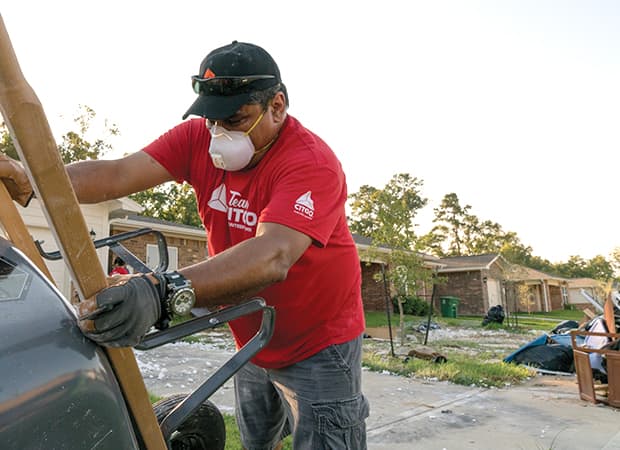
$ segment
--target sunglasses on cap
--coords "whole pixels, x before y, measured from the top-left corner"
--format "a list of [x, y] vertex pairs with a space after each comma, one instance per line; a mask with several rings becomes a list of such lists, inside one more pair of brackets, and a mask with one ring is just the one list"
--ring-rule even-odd
[[259, 80], [274, 79], [275, 75], [259, 75], [237, 76], [202, 78], [196, 75], [191, 77], [193, 90], [197, 94], [217, 96], [225, 96], [238, 94], [252, 91], [252, 83]]

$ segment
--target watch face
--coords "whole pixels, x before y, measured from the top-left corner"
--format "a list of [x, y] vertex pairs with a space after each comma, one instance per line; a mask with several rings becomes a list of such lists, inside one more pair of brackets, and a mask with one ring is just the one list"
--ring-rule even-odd
[[183, 316], [189, 314], [195, 302], [195, 296], [194, 291], [190, 288], [182, 288], [174, 293], [170, 301], [170, 308], [175, 315]]

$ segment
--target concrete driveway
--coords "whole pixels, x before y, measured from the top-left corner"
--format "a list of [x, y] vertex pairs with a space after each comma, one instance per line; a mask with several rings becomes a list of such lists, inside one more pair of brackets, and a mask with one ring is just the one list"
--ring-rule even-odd
[[[458, 386], [447, 382], [424, 381], [387, 374], [365, 371], [363, 378], [364, 391], [371, 404], [371, 413], [367, 423], [368, 449], [440, 449], [563, 449], [620, 449], [620, 410], [601, 405], [595, 405], [579, 400], [576, 378], [539, 375], [522, 385], [496, 389]], [[135, 352], [149, 392], [161, 396], [191, 392], [235, 352], [227, 332], [220, 335], [215, 333], [209, 344], [175, 343], [145, 352]], [[228, 381], [210, 398], [224, 413], [232, 413], [234, 406], [233, 381]]]

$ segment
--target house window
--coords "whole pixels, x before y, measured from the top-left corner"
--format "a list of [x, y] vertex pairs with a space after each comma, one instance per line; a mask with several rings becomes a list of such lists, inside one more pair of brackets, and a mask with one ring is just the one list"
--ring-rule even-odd
[[[155, 269], [159, 263], [159, 255], [158, 246], [151, 244], [147, 244], [146, 253], [146, 265], [151, 269]], [[168, 246], [168, 270], [178, 270], [178, 248]]]

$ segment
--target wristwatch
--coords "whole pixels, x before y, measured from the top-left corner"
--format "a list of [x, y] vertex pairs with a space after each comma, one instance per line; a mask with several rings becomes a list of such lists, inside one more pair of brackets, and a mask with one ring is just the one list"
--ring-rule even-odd
[[163, 275], [166, 281], [166, 293], [167, 295], [165, 299], [166, 309], [170, 316], [183, 316], [189, 314], [195, 303], [195, 294], [194, 290], [191, 286], [191, 282], [178, 272], [176, 270], [171, 272], [165, 272]]
[[157, 329], [162, 330], [167, 329], [173, 316], [183, 316], [189, 314], [195, 303], [195, 294], [194, 290], [191, 286], [191, 282], [178, 272], [173, 271], [162, 273], [152, 273], [151, 275], [157, 280], [158, 288], [160, 293], [161, 309], [160, 319], [154, 325]]

